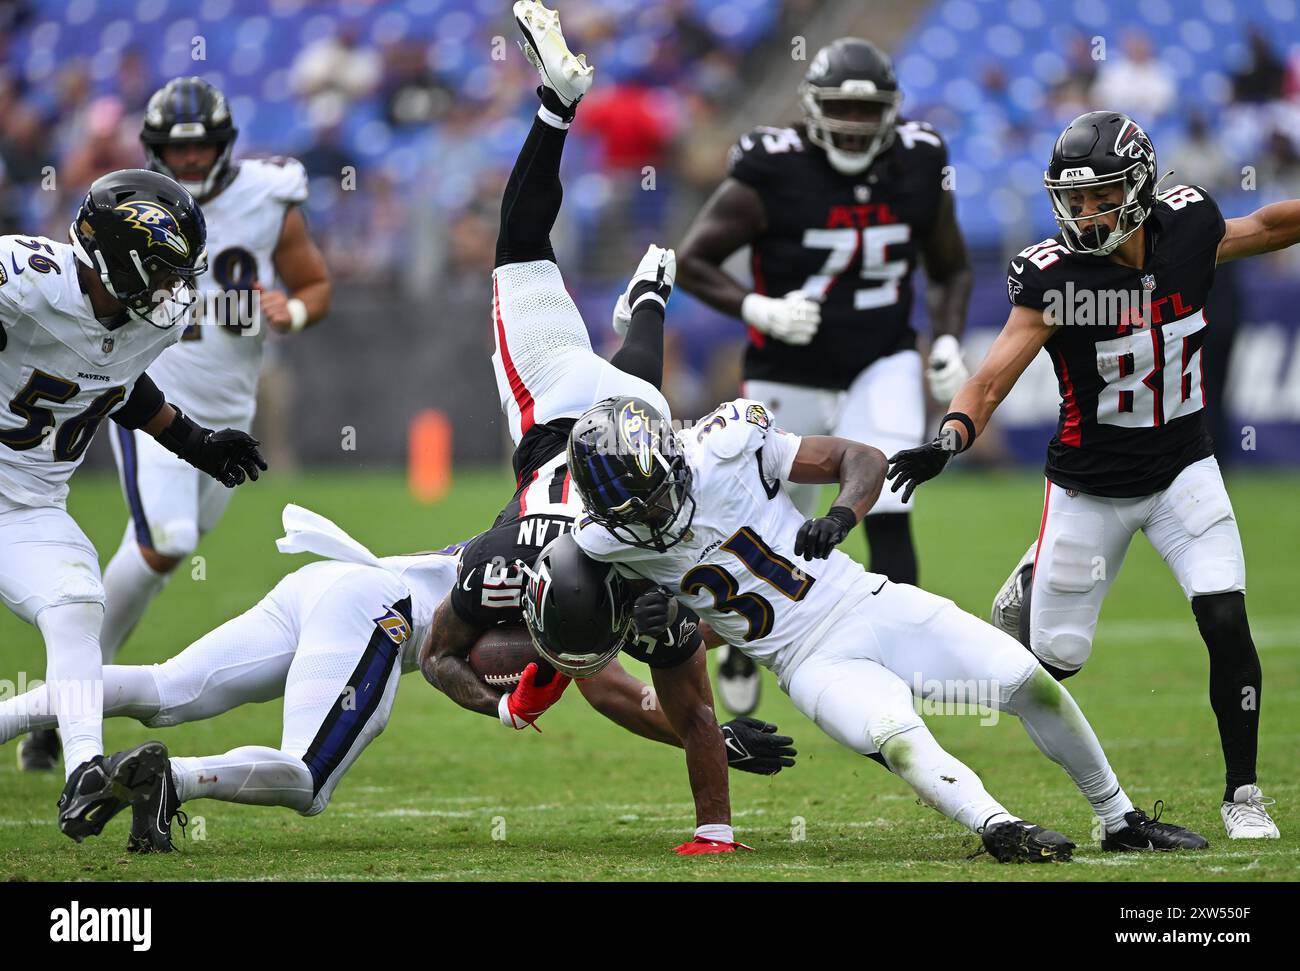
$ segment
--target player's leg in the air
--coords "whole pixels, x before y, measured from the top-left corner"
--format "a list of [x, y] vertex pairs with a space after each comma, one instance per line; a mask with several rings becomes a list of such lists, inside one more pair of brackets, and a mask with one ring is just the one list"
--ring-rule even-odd
[[1143, 528], [1149, 541], [1172, 569], [1190, 603], [1210, 658], [1209, 697], [1218, 725], [1226, 773], [1221, 816], [1230, 839], [1279, 838], [1281, 833], [1265, 808], [1274, 801], [1265, 797], [1255, 782], [1262, 683], [1262, 670], [1250, 631], [1245, 602], [1245, 571], [1244, 554], [1235, 517], [1215, 459], [1209, 457], [1187, 467], [1158, 497]]
[[[831, 434], [872, 445], [888, 456], [921, 444], [926, 429], [921, 356], [915, 349], [901, 351], [874, 361], [854, 379], [844, 395], [843, 405]], [[869, 555], [868, 569], [897, 583], [918, 584], [919, 570], [911, 530], [912, 497], [902, 501], [901, 493], [885, 489], [863, 521]]]

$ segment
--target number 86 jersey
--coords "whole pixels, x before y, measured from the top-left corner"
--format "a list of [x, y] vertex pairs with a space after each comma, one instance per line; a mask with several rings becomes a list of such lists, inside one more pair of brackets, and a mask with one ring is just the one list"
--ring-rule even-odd
[[1011, 304], [1043, 311], [1047, 321], [1058, 325], [1045, 345], [1057, 375], [1061, 401], [1058, 429], [1048, 447], [1046, 477], [1058, 486], [1101, 497], [1128, 498], [1150, 495], [1167, 488], [1183, 468], [1214, 453], [1205, 420], [1202, 352], [1208, 322], [1203, 311], [1215, 271], [1217, 249], [1226, 225], [1214, 200], [1201, 187], [1178, 185], [1161, 192], [1144, 225], [1147, 241], [1145, 266], [1138, 268], [1068, 251], [1059, 235], [1026, 248], [1010, 260], [1007, 283]]
[[729, 643], [780, 674], [794, 665], [795, 656], [813, 648], [822, 627], [877, 586], [859, 564], [837, 550], [826, 560], [806, 560], [793, 554], [794, 539], [804, 520], [780, 485], [789, 475], [801, 439], [773, 427], [767, 410], [759, 401], [740, 399], [726, 403], [691, 427], [677, 433], [692, 472], [691, 492], [697, 506], [690, 530], [683, 540], [663, 553], [626, 545], [594, 521], [583, 520], [574, 537], [591, 558], [616, 563], [621, 573], [665, 584]]

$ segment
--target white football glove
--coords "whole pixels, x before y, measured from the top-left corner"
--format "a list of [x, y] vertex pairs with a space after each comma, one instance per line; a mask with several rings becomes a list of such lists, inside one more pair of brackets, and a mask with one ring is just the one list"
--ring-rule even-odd
[[780, 298], [773, 298], [755, 293], [748, 294], [742, 302], [741, 316], [745, 323], [765, 334], [792, 345], [805, 345], [811, 342], [820, 325], [820, 303], [802, 291], [795, 290]]
[[674, 286], [676, 266], [675, 250], [650, 244], [627, 287], [619, 297], [612, 317], [612, 327], [618, 336], [625, 336], [630, 325], [633, 309], [644, 300], [655, 300], [665, 307]]
[[930, 349], [927, 376], [929, 391], [936, 402], [945, 405], [950, 402], [971, 375], [962, 358], [961, 348], [957, 339], [951, 335], [942, 335], [934, 339]]

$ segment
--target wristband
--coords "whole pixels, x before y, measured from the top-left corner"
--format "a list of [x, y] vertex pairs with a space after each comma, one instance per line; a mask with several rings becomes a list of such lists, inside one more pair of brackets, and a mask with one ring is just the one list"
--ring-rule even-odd
[[755, 293], [749, 293], [743, 299], [740, 311], [741, 319], [747, 324], [763, 331], [768, 324], [770, 315], [767, 308], [772, 299], [761, 294]]
[[735, 843], [733, 827], [728, 824], [705, 824], [696, 827], [694, 835], [696, 837], [723, 843]]
[[517, 730], [523, 727], [515, 723], [516, 721], [509, 708], [510, 693], [501, 695], [498, 705], [498, 714], [501, 721], [506, 726]]
[[297, 332], [302, 330], [308, 322], [309, 314], [304, 302], [298, 298], [290, 298], [285, 305], [290, 317], [289, 332]]
[[969, 449], [976, 437], [976, 430], [972, 419], [963, 412], [949, 412], [940, 419], [940, 435], [943, 427], [949, 420], [956, 420], [964, 426], [967, 436], [962, 448], [957, 450], [957, 455]]

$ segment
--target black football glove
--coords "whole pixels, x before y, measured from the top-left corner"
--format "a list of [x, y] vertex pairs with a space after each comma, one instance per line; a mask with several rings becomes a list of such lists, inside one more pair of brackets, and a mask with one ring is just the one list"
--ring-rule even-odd
[[908, 501], [918, 485], [939, 475], [955, 453], [951, 447], [946, 446], [941, 436], [921, 446], [900, 451], [889, 459], [889, 470], [885, 478], [892, 480], [891, 493], [903, 488], [902, 502]]
[[797, 752], [792, 746], [793, 738], [776, 734], [778, 726], [747, 716], [733, 719], [721, 726], [726, 746], [729, 766], [737, 770], [767, 775], [777, 774], [784, 767], [794, 766]]
[[169, 426], [157, 435], [157, 441], [170, 451], [229, 488], [233, 488], [248, 479], [255, 480], [259, 479], [259, 470], [267, 470], [267, 465], [258, 448], [259, 441], [239, 430], [229, 429], [213, 431], [195, 423], [176, 408], [176, 416]]
[[677, 603], [672, 593], [665, 587], [661, 585], [649, 589], [637, 598], [633, 606], [633, 617], [639, 636], [657, 637], [664, 633], [677, 617]]
[[851, 532], [857, 522], [857, 516], [845, 506], [833, 506], [824, 517], [807, 520], [799, 529], [794, 544], [794, 553], [807, 560], [827, 558], [832, 550]]

